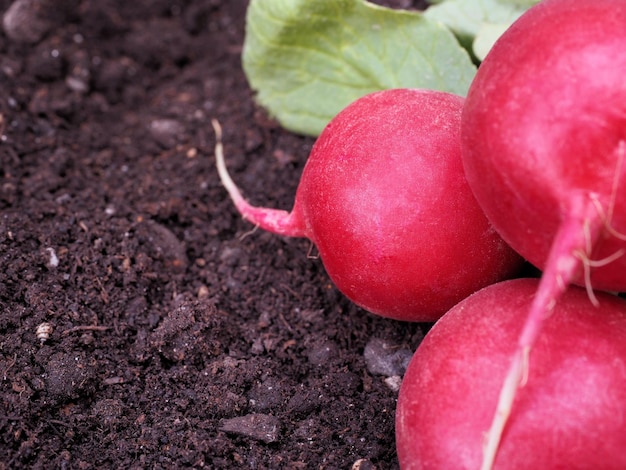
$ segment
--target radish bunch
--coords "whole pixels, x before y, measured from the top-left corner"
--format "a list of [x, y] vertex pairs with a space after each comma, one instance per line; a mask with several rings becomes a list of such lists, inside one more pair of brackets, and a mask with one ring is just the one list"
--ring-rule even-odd
[[340, 291], [357, 304], [374, 313], [394, 319], [409, 321], [434, 321], [459, 301], [482, 287], [513, 275], [521, 265], [521, 258], [510, 249], [495, 232], [478, 205], [466, 181], [461, 163], [460, 124], [464, 98], [451, 94], [432, 90], [394, 89], [370, 94], [357, 100], [342, 111], [329, 123], [315, 143], [304, 169], [292, 212], [250, 206], [227, 173], [219, 141], [216, 152], [219, 173], [237, 208], [245, 219], [266, 230], [282, 235], [308, 238], [316, 245], [327, 272]]
[[[306, 237], [316, 244], [329, 276], [345, 295], [369, 311], [398, 320], [435, 321], [458, 302], [462, 301], [439, 320], [417, 351], [404, 380], [398, 403], [396, 434], [400, 464], [405, 469], [480, 469], [626, 468], [626, 302], [603, 291], [626, 292], [626, 0], [543, 0], [520, 17], [499, 39], [481, 65], [466, 99], [438, 91], [398, 89], [374, 93], [354, 102], [333, 119], [316, 142], [305, 167], [292, 212], [250, 206], [225, 170], [218, 125], [217, 161], [221, 179], [244, 219], [280, 235]], [[521, 263], [517, 253], [543, 271], [540, 280], [516, 280], [484, 287], [513, 275]]]

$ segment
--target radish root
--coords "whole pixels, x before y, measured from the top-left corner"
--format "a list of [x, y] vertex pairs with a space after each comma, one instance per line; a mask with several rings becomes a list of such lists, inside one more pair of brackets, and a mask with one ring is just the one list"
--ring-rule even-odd
[[215, 153], [217, 170], [221, 181], [237, 208], [246, 203], [238, 188], [230, 176], [226, 167], [223, 150], [222, 135], [222, 129], [218, 119], [212, 119], [211, 122], [216, 136]]
[[610, 262], [618, 258], [617, 254], [597, 262], [589, 260], [589, 248], [594, 245], [604, 227], [605, 220], [601, 217], [592, 198], [587, 193], [572, 194], [572, 202], [568, 215], [564, 218], [551, 247], [546, 266], [523, 328], [520, 335], [501, 389], [499, 395], [495, 414], [488, 432], [484, 449], [481, 470], [489, 470], [493, 468], [496, 456], [518, 389], [526, 384], [529, 373], [530, 353], [536, 342], [545, 320], [551, 313], [557, 301], [581, 269], [588, 270], [599, 262]]
[[626, 254], [626, 249], [620, 249], [605, 258], [594, 260], [589, 257], [602, 231], [620, 240], [626, 241], [626, 235], [616, 230], [612, 225], [612, 220], [617, 193], [626, 153], [626, 141], [620, 141], [615, 152], [616, 156], [616, 169], [606, 210], [597, 193], [580, 193], [572, 195], [572, 203], [568, 214], [563, 221], [552, 244], [544, 272], [523, 329], [519, 337], [516, 349], [500, 392], [495, 414], [486, 437], [481, 470], [489, 470], [493, 467], [500, 442], [514, 402], [517, 390], [525, 385], [528, 381], [530, 352], [536, 342], [543, 323], [550, 314], [557, 301], [581, 269], [588, 297], [593, 305], [599, 307], [599, 302], [592, 287], [591, 270], [612, 263]]
[[240, 241], [242, 241], [249, 236], [253, 235], [258, 229], [259, 227], [259, 225], [255, 225], [252, 229], [242, 234], [238, 239]]
[[294, 213], [281, 210], [253, 206], [244, 199], [240, 191], [230, 176], [226, 167], [223, 149], [222, 138], [222, 129], [218, 119], [212, 119], [211, 121], [216, 137], [215, 152], [216, 164], [219, 176], [222, 183], [242, 217], [256, 226], [268, 231], [276, 234], [294, 237], [308, 237], [301, 221]]
[[617, 260], [626, 253], [626, 249], [620, 249], [611, 255], [599, 260], [591, 260], [585, 252], [577, 251], [575, 254], [581, 261], [584, 273], [584, 277], [585, 287], [590, 301], [596, 308], [600, 305], [591, 284], [591, 268], [601, 267], [609, 264]]
[[616, 167], [612, 184], [611, 193], [608, 206], [606, 213], [596, 193], [591, 194], [591, 200], [602, 219], [607, 233], [622, 241], [626, 241], [626, 234], [621, 233], [612, 226], [612, 220], [619, 183], [623, 169], [623, 163], [626, 152], [626, 141], [621, 140], [615, 153], [617, 154], [617, 160]]

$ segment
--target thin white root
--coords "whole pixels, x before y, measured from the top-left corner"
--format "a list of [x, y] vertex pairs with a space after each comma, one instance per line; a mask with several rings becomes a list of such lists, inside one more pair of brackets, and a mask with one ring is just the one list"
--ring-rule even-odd
[[603, 222], [605, 228], [608, 233], [618, 239], [626, 242], [626, 235], [616, 230], [612, 225], [612, 220], [618, 188], [626, 151], [626, 141], [622, 140], [618, 144], [616, 170], [614, 175], [608, 207], [608, 211], [605, 212], [603, 207], [596, 194], [594, 193], [590, 194], [590, 197]]
[[212, 119], [211, 122], [216, 136], [215, 153], [217, 170], [221, 181], [231, 198], [237, 207], [245, 200], [239, 190], [230, 176], [226, 167], [223, 150], [222, 137], [222, 129], [218, 119]]
[[611, 235], [618, 239], [622, 241], [626, 241], [626, 234], [622, 234], [622, 233], [617, 231], [615, 228], [608, 224], [607, 224], [605, 228]]
[[517, 356], [514, 361], [513, 367], [509, 370], [499, 396], [496, 412], [487, 436], [486, 446], [483, 450], [483, 459], [481, 465], [481, 470], [491, 470], [493, 467], [504, 429], [511, 411], [518, 387], [521, 386], [523, 376], [528, 374], [523, 370], [529, 367], [524, 365], [524, 357]]
[[624, 158], [626, 151], [626, 143], [624, 140], [620, 140], [617, 151], [617, 160], [616, 169], [613, 180], [612, 184], [610, 202], [609, 200], [608, 220], [608, 224], [610, 227], [611, 223], [618, 189], [619, 181], [621, 175]]
[[311, 243], [308, 250], [307, 255], [307, 259], [311, 259], [315, 260], [320, 258], [319, 251], [317, 251], [317, 248], [314, 243]]
[[583, 229], [585, 241], [586, 242], [585, 253], [591, 253], [593, 249], [591, 238], [591, 230], [590, 225], [588, 220], [586, 220], [583, 225]]
[[586, 253], [577, 250], [574, 254], [581, 262], [583, 267], [583, 271], [586, 291], [590, 301], [595, 307], [599, 307], [600, 304], [594, 292], [591, 281], [591, 268], [601, 267], [609, 264], [615, 261], [621, 257], [626, 253], [626, 249], [621, 248], [611, 255], [599, 260], [591, 260]]
[[[590, 260], [589, 255], [592, 251], [591, 228], [588, 220], [584, 223], [583, 228], [586, 245], [585, 251], [577, 250], [572, 254], [582, 262], [585, 287], [589, 300], [595, 307], [599, 307], [600, 304], [593, 290], [591, 279], [591, 268], [602, 267], [618, 259], [626, 253], [626, 250], [621, 249], [609, 256], [600, 260]], [[626, 241], [626, 237], [615, 230], [611, 225], [611, 220], [614, 202], [614, 195], [612, 195], [609, 207], [609, 215], [606, 214], [596, 194], [592, 192], [590, 199], [599, 216], [604, 228], [610, 233], [618, 239]], [[620, 152], [618, 163], [618, 169], [621, 168], [621, 162], [624, 153]], [[612, 192], [616, 191], [617, 183], [617, 179], [614, 179]]]
[[583, 272], [586, 292], [588, 297], [590, 301], [595, 307], [599, 307], [599, 302], [594, 292], [591, 281], [591, 268], [590, 261], [586, 254], [581, 252], [574, 253], [581, 261], [583, 268]]
[[252, 229], [242, 234], [238, 239], [240, 241], [242, 241], [249, 236], [253, 234], [258, 230], [259, 226], [260, 225], [255, 225]]
[[[611, 224], [611, 219], [612, 215], [608, 215], [604, 210], [600, 201], [598, 199], [596, 194], [590, 194], [591, 200], [599, 214], [602, 221], [605, 229], [609, 234], [622, 241], [626, 241], [626, 235], [616, 230]], [[612, 209], [609, 210], [612, 212]]]
[[621, 257], [626, 253], [626, 249], [622, 248], [613, 253], [613, 254], [599, 260], [592, 260], [587, 258], [586, 262], [588, 263], [590, 267], [601, 267], [609, 264], [615, 261]]

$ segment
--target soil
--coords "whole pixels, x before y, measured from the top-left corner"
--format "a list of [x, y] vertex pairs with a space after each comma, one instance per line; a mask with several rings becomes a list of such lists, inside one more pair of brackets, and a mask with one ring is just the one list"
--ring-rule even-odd
[[[380, 319], [353, 305], [334, 288], [308, 240], [284, 238], [254, 230], [237, 215], [214, 170], [212, 117], [221, 121], [229, 169], [251, 202], [290, 210], [300, 175], [314, 139], [288, 133], [256, 105], [241, 66], [246, 0], [0, 0], [4, 21], [0, 45], [0, 469], [190, 468], [303, 469], [395, 469], [394, 416], [399, 379], [427, 326]], [[424, 2], [396, 1], [386, 5], [419, 8]]]

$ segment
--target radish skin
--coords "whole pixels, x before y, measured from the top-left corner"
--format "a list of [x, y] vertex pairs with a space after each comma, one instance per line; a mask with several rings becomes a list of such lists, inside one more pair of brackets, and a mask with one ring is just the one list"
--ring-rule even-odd
[[626, 142], [626, 3], [622, 0], [545, 0], [530, 9], [500, 37], [482, 64], [470, 88], [462, 120], [463, 162], [468, 181], [481, 206], [496, 229], [513, 248], [544, 272], [505, 377], [484, 449], [483, 470], [497, 466], [497, 455], [519, 388], [533, 372], [532, 350], [553, 308], [569, 284], [585, 285], [591, 303], [596, 303], [593, 290], [626, 291], [626, 190], [624, 157]]
[[412, 89], [392, 89], [366, 95], [342, 110], [326, 127], [315, 143], [303, 171], [292, 212], [253, 206], [246, 201], [228, 174], [224, 161], [220, 126], [214, 122], [217, 137], [216, 158], [220, 178], [243, 218], [261, 228], [283, 236], [306, 237], [315, 244], [328, 275], [340, 291], [356, 304], [375, 314], [403, 321], [434, 321], [460, 300], [486, 285], [511, 277], [519, 271], [523, 261], [501, 238], [490, 225], [475, 199], [466, 181], [461, 160], [460, 123], [464, 98], [440, 91]]
[[[532, 372], [517, 397], [495, 466], [499, 470], [587, 470], [591, 469], [618, 470], [626, 468], [626, 318], [626, 300], [604, 293], [596, 293], [601, 310], [589, 304], [584, 288], [573, 286], [563, 294], [533, 351]], [[488, 286], [459, 303], [436, 323], [418, 347], [403, 378], [396, 410], [396, 442], [401, 470], [476, 470], [481, 465], [483, 432], [493, 416], [492, 399], [496, 399], [501, 383], [500, 375], [506, 371], [513, 349], [538, 285], [538, 279], [517, 279]]]

